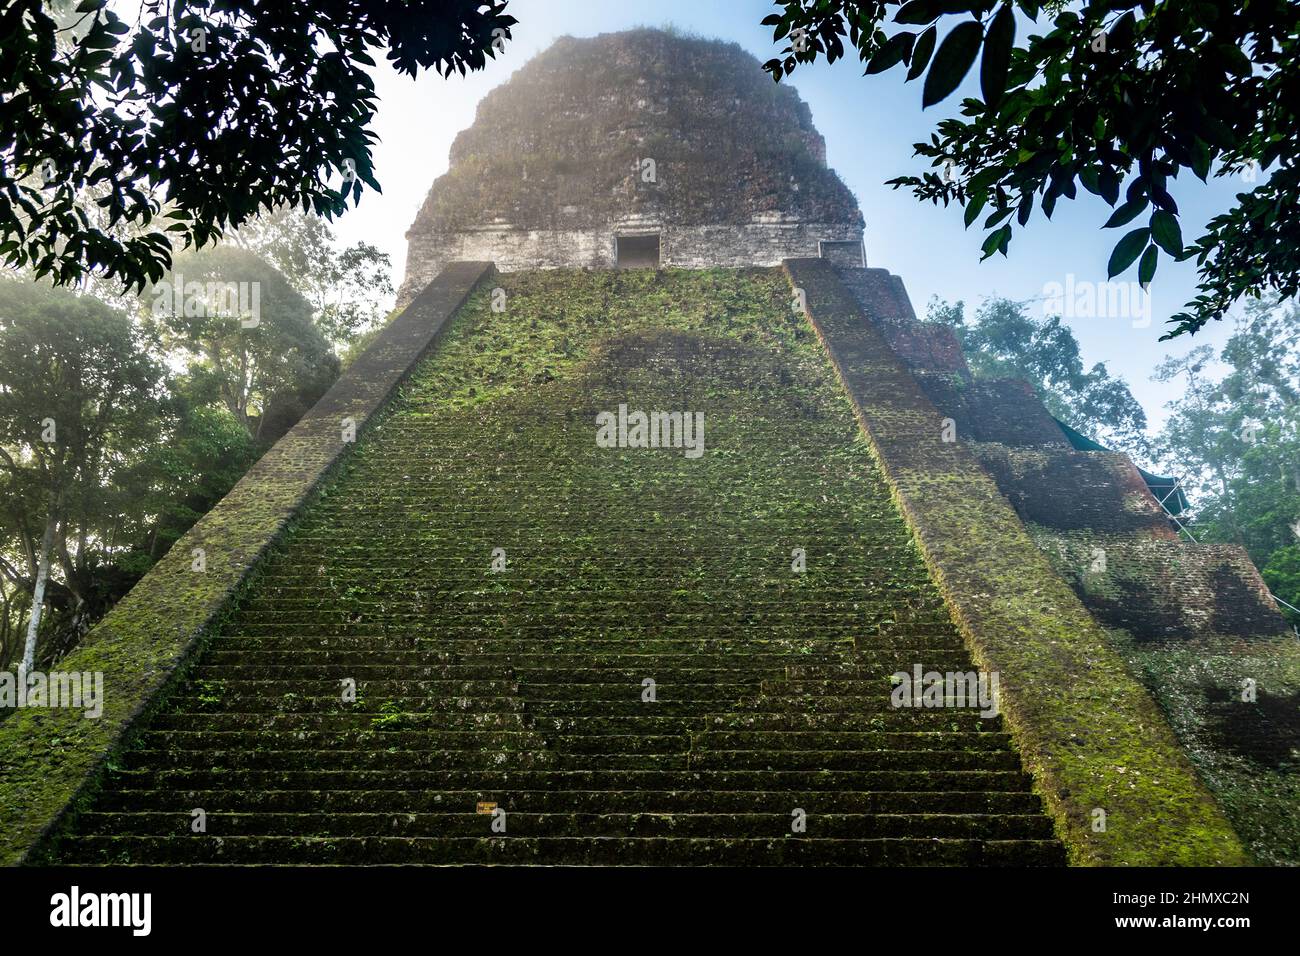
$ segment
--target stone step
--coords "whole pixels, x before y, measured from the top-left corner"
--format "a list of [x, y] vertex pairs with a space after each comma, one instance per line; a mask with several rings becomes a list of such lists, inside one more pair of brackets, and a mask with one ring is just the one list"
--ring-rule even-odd
[[731, 839], [652, 837], [513, 837], [506, 835], [478, 837], [305, 837], [299, 836], [221, 837], [194, 835], [187, 837], [141, 837], [79, 836], [68, 841], [64, 850], [84, 864], [316, 864], [353, 865], [357, 864], [676, 865], [772, 866], [782, 865], [897, 866], [1054, 866], [1065, 863], [1063, 849], [1056, 840], [1000, 840], [887, 838], [858, 840], [790, 836]]
[[[278, 617], [322, 610], [322, 597], [327, 595], [339, 610], [402, 614], [430, 599], [459, 610], [480, 604], [493, 608], [504, 602], [517, 609], [552, 609], [560, 613], [576, 605], [586, 611], [602, 608], [613, 611], [640, 610], [648, 606], [665, 607], [664, 596], [628, 583], [626, 596], [612, 597], [607, 588], [626, 584], [602, 571], [599, 591], [587, 590], [573, 583], [560, 587], [540, 586], [534, 581], [510, 579], [484, 571], [482, 578], [466, 582], [462, 587], [450, 587], [445, 579], [435, 588], [415, 592], [409, 587], [386, 594], [355, 592], [331, 593], [332, 587], [260, 592], [243, 606], [242, 612], [249, 617], [272, 615]], [[808, 590], [805, 582], [792, 583], [780, 578], [771, 600], [743, 602], [743, 609], [755, 613], [788, 610], [792, 603], [802, 608], [826, 611], [858, 611], [870, 595], [858, 584], [818, 588], [815, 600], [806, 596]], [[716, 610], [716, 603], [697, 594], [685, 595], [673, 594], [670, 605], [672, 612], [702, 614]], [[946, 622], [936, 618], [930, 626], [941, 626]], [[778, 589], [781, 584], [790, 584], [783, 595]], [[656, 580], [652, 574], [646, 582]]]
[[801, 791], [830, 790], [894, 791], [942, 789], [1016, 791], [1030, 789], [1030, 776], [1018, 770], [876, 770], [858, 771], [714, 770], [551, 770], [547, 769], [437, 770], [219, 770], [208, 767], [200, 769], [165, 769], [111, 770], [110, 784], [123, 789], [228, 789], [373, 790], [377, 789], [582, 790], [652, 789]]
[[[507, 832], [513, 837], [782, 837], [792, 833], [793, 808], [783, 802], [780, 810], [762, 813], [534, 813], [514, 810], [505, 804]], [[206, 812], [207, 837], [289, 835], [347, 837], [385, 836], [398, 837], [458, 837], [491, 835], [491, 813], [466, 810], [429, 813], [374, 813]], [[1042, 814], [895, 814], [811, 812], [803, 808], [807, 836], [840, 839], [864, 839], [890, 837], [1038, 840], [1052, 838], [1051, 821]], [[192, 837], [192, 808], [171, 811], [91, 812], [83, 818], [88, 830], [102, 836]]]
[[[195, 676], [220, 668], [274, 668], [395, 667], [416, 666], [445, 668], [444, 674], [472, 678], [478, 675], [497, 676], [501, 668], [510, 667], [525, 671], [595, 672], [614, 669], [642, 671], [653, 666], [724, 673], [760, 670], [793, 678], [816, 677], [820, 673], [852, 673], [865, 670], [870, 676], [888, 672], [900, 662], [926, 661], [926, 667], [941, 670], [971, 668], [970, 657], [964, 650], [935, 648], [854, 651], [840, 649], [798, 656], [783, 652], [766, 652], [729, 656], [685, 650], [677, 653], [604, 652], [600, 653], [534, 653], [526, 650], [478, 654], [428, 648], [388, 648], [378, 645], [368, 650], [215, 650], [208, 653]], [[272, 671], [261, 671], [266, 676], [276, 676]]]
[[345, 677], [370, 685], [379, 681], [416, 682], [437, 685], [482, 685], [497, 682], [543, 686], [549, 684], [611, 684], [640, 686], [643, 678], [653, 676], [658, 683], [701, 684], [716, 681], [726, 684], [742, 683], [748, 686], [783, 671], [777, 666], [759, 663], [747, 666], [725, 667], [681, 667], [670, 664], [585, 668], [556, 666], [548, 669], [540, 665], [525, 667], [506, 663], [493, 665], [463, 663], [449, 664], [336, 664], [326, 667], [315, 664], [250, 665], [246, 664], [204, 664], [194, 670], [196, 680], [219, 682], [265, 681], [314, 683], [323, 680], [338, 681]]
[[[576, 641], [620, 628], [633, 641], [667, 633], [689, 638], [704, 631], [725, 636], [751, 636], [757, 631], [775, 638], [813, 640], [828, 634], [850, 637], [863, 630], [852, 609], [827, 606], [801, 607], [793, 603], [781, 609], [737, 608], [730, 611], [715, 606], [706, 611], [677, 611], [664, 602], [648, 602], [641, 608], [606, 608], [558, 610], [551, 608], [521, 608], [502, 602], [475, 605], [461, 604], [440, 608], [435, 625], [427, 608], [417, 606], [399, 614], [345, 607], [307, 609], [243, 618], [239, 633], [251, 637], [273, 637], [304, 632], [325, 636], [361, 636], [374, 633], [407, 634], [445, 639], [478, 639], [508, 635], [550, 637], [563, 632]], [[905, 632], [886, 632], [893, 636], [930, 636], [943, 630], [929, 626]], [[636, 621], [635, 628], [629, 628], [628, 621]]]
[[[561, 662], [521, 664], [507, 660], [492, 663], [471, 661], [444, 662], [404, 659], [399, 654], [373, 654], [367, 662], [354, 659], [344, 661], [284, 663], [228, 663], [209, 660], [193, 670], [193, 679], [204, 681], [302, 681], [337, 680], [347, 677], [359, 681], [399, 680], [404, 681], [475, 682], [501, 680], [522, 682], [532, 685], [552, 684], [638, 683], [649, 675], [659, 683], [751, 682], [755, 680], [819, 684], [830, 682], [861, 681], [874, 686], [873, 690], [900, 670], [911, 674], [910, 658], [904, 656], [855, 664], [796, 665], [773, 660], [738, 659], [721, 664], [714, 657], [712, 666], [699, 666], [662, 657], [638, 661], [614, 660], [596, 667]], [[926, 670], [969, 672], [974, 668], [964, 654], [926, 659]]]
[[568, 734], [534, 728], [530, 730], [376, 730], [372, 728], [323, 732], [319, 731], [191, 730], [155, 729], [143, 732], [138, 739], [140, 750], [182, 752], [204, 750], [253, 752], [276, 749], [345, 750], [369, 747], [401, 751], [425, 749], [438, 752], [469, 751], [499, 752], [544, 749], [573, 754], [681, 753], [689, 750], [786, 751], [928, 751], [943, 750], [1002, 751], [1011, 749], [1010, 735], [1004, 733], [797, 731], [775, 734], [768, 731], [702, 731], [680, 728], [680, 733], [660, 734], [652, 726], [639, 733], [602, 733], [591, 726], [586, 734]]
[[903, 750], [860, 751], [839, 749], [826, 751], [770, 750], [680, 750], [673, 752], [639, 751], [628, 753], [572, 753], [542, 746], [526, 749], [485, 750], [313, 749], [276, 748], [259, 751], [200, 749], [134, 750], [122, 755], [118, 764], [127, 770], [150, 770], [165, 766], [171, 771], [212, 769], [294, 771], [325, 767], [333, 771], [381, 771], [389, 767], [406, 772], [432, 771], [513, 770], [598, 771], [772, 770], [851, 771], [1014, 771], [1019, 769], [1018, 756], [1014, 752], [982, 750]]
[[534, 629], [535, 636], [524, 635], [524, 628], [509, 627], [492, 637], [444, 637], [408, 631], [336, 635], [289, 633], [274, 636], [249, 634], [242, 630], [210, 641], [212, 651], [244, 652], [262, 650], [285, 651], [346, 650], [418, 650], [470, 658], [478, 655], [545, 654], [597, 655], [629, 653], [658, 655], [689, 654], [713, 655], [720, 658], [775, 655], [797, 662], [805, 657], [815, 662], [819, 655], [850, 655], [858, 651], [865, 653], [896, 651], [910, 655], [926, 649], [961, 650], [960, 639], [927, 634], [911, 640], [893, 640], [878, 636], [827, 636], [775, 637], [768, 631], [757, 633], [752, 629], [711, 628], [712, 637], [653, 638], [641, 634], [557, 637], [554, 630]]
[[464, 813], [474, 811], [480, 801], [495, 802], [513, 812], [546, 813], [699, 813], [703, 806], [716, 813], [766, 813], [800, 807], [811, 813], [888, 814], [955, 814], [1010, 815], [1041, 814], [1041, 800], [1030, 791], [876, 791], [794, 790], [777, 793], [761, 790], [598, 790], [543, 791], [519, 789], [495, 790], [379, 789], [375, 790], [202, 790], [164, 789], [107, 790], [99, 799], [98, 810], [115, 813], [152, 812], [167, 815], [203, 808], [210, 813], [298, 813], [303, 814], [402, 813]]
[[472, 697], [468, 695], [431, 696], [388, 698], [380, 702], [360, 700], [355, 703], [344, 703], [337, 690], [333, 694], [311, 696], [294, 691], [283, 692], [277, 697], [260, 695], [252, 688], [245, 695], [221, 690], [208, 697], [200, 687], [193, 693], [174, 701], [166, 712], [177, 715], [196, 715], [235, 711], [244, 713], [318, 715], [348, 713], [380, 722], [399, 714], [422, 714], [473, 713], [482, 715], [496, 713], [524, 713], [526, 701], [510, 696]]
[[149, 727], [165, 732], [180, 730], [259, 731], [281, 733], [312, 732], [333, 733], [346, 732], [451, 731], [532, 730], [548, 733], [595, 736], [632, 733], [671, 734], [730, 729], [786, 734], [799, 731], [839, 730], [865, 732], [898, 732], [945, 731], [980, 734], [1001, 731], [1001, 717], [979, 718], [978, 713], [935, 708], [847, 714], [791, 712], [779, 713], [721, 712], [692, 716], [673, 716], [641, 710], [634, 716], [597, 715], [593, 716], [547, 715], [524, 709], [494, 712], [442, 711], [420, 713], [380, 712], [255, 713], [231, 711], [213, 712], [162, 712], [153, 718]]

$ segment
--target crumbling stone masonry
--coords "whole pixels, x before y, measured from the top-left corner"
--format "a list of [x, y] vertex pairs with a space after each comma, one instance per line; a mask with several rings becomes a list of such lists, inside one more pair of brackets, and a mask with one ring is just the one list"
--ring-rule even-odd
[[492, 260], [500, 271], [546, 268], [613, 268], [620, 265], [619, 238], [659, 237], [658, 266], [683, 268], [773, 266], [790, 256], [824, 256], [861, 266], [863, 221], [854, 198], [826, 161], [824, 141], [812, 124], [810, 111], [791, 87], [774, 85], [740, 47], [687, 38], [656, 30], [638, 30], [586, 39], [563, 38], [482, 100], [475, 122], [452, 144], [450, 170], [435, 182], [408, 233], [408, 259], [399, 304], [404, 304], [450, 260]]
[[[1026, 382], [974, 379], [950, 328], [917, 321], [900, 281], [882, 270], [840, 268], [839, 279], [857, 300], [862, 320], [880, 332], [941, 415], [954, 419], [957, 437], [989, 475], [1060, 578], [1067, 583], [1152, 694], [1254, 857], [1261, 862], [1295, 863], [1300, 854], [1300, 733], [1292, 701], [1300, 698], [1300, 646], [1246, 552], [1239, 546], [1195, 543], [1181, 539], [1127, 454], [1074, 449]], [[1245, 740], [1261, 741], [1255, 750]]]
[[[736, 46], [642, 30], [557, 43], [486, 98], [412, 224], [402, 312], [318, 404], [93, 630], [66, 668], [106, 672], [105, 718], [27, 711], [0, 722], [0, 861], [422, 863], [1208, 864], [1300, 862], [1300, 650], [1244, 551], [1182, 542], [1126, 455], [1076, 451], [1026, 383], [972, 377], [953, 330], [918, 321], [900, 278], [865, 265], [858, 203], [831, 169], [806, 105]], [[708, 451], [700, 457], [596, 446], [594, 416], [630, 400], [635, 407], [705, 410]], [[916, 666], [1001, 675], [1000, 714], [893, 708], [890, 675]], [[193, 806], [207, 806], [221, 827], [194, 836], [182, 825]], [[207, 575], [190, 572], [194, 547], [207, 548]], [[494, 836], [495, 810], [509, 813], [510, 837]], [[807, 813], [807, 831], [791, 831], [791, 807]]]
[[[1088, 571], [1104, 559], [1095, 549], [1133, 549], [1152, 540], [1173, 546], [1143, 550], [1149, 569], [1131, 580], [1129, 596], [1139, 598], [1153, 618], [1184, 620], [1184, 634], [1242, 630], [1240, 625], [1223, 623], [1238, 619], [1251, 622], [1248, 631], [1259, 636], [1281, 636], [1290, 632], [1245, 552], [1233, 546], [1205, 546], [1179, 541], [1164, 509], [1146, 486], [1132, 461], [1124, 453], [1076, 451], [1027, 383], [1011, 379], [974, 379], [950, 328], [917, 320], [901, 281], [883, 270], [841, 267], [838, 271], [844, 286], [853, 293], [864, 318], [878, 328], [941, 414], [955, 420], [957, 438], [967, 443], [1026, 524], [1043, 530], [1038, 537], [1045, 551], [1062, 563], [1061, 569], [1088, 607], [1108, 615], [1114, 599], [1085, 584]], [[1216, 571], [1223, 587], [1212, 589], [1193, 584]], [[1070, 534], [1071, 548], [1063, 549], [1053, 533]], [[1138, 580], [1171, 582], [1165, 587], [1139, 586]], [[1138, 629], [1139, 640], [1156, 636]]]

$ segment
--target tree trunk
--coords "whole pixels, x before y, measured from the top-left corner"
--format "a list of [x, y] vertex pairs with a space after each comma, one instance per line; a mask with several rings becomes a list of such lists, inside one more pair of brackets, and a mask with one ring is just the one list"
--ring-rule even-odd
[[51, 554], [57, 522], [57, 509], [52, 501], [44, 532], [41, 541], [37, 574], [33, 591], [32, 602], [22, 660], [19, 670], [20, 674], [25, 674], [34, 669], [38, 631], [42, 615], [46, 584], [49, 575]]

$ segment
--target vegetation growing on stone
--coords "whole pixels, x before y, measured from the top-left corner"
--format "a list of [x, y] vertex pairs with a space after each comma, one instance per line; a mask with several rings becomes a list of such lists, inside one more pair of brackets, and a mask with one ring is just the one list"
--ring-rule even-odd
[[[69, 708], [21, 709], [0, 724], [0, 862], [15, 863], [62, 811], [121, 740], [125, 730], [192, 654], [256, 567], [349, 444], [343, 441], [341, 422], [350, 418], [361, 434], [370, 415], [379, 408], [488, 267], [470, 263], [453, 267], [382, 333], [368, 351], [293, 430], [257, 462], [222, 501], [203, 517], [89, 633], [83, 644], [60, 662], [61, 669], [104, 673], [104, 705], [101, 719], [88, 720]], [[196, 570], [197, 548], [203, 553], [203, 571]]]
[[[1225, 747], [1243, 716], [1219, 706], [1240, 666], [1263, 675], [1260, 710], [1284, 712], [1296, 679], [1263, 645], [1257, 659], [1160, 654], [1099, 631], [1044, 562], [1004, 501], [975, 488], [989, 477], [931, 436], [926, 404], [867, 325], [841, 323], [854, 310], [823, 264], [792, 264], [817, 326], [791, 308], [791, 287], [773, 270], [513, 274], [481, 287], [342, 472], [329, 484], [166, 699], [157, 702], [42, 855], [46, 859], [328, 862], [350, 852], [376, 862], [1056, 862], [1061, 854], [1005, 731], [964, 711], [901, 712], [885, 706], [893, 674], [914, 664], [960, 672], [973, 664], [929, 575], [937, 577], [981, 666], [1001, 672], [1008, 722], [1076, 862], [1239, 863], [1243, 851], [1132, 674], [1151, 688], [1199, 771], [1260, 861], [1294, 856], [1290, 751]], [[697, 462], [677, 449], [606, 449], [593, 442], [596, 414], [619, 407], [704, 411], [706, 455]], [[222, 839], [171, 837], [183, 803], [205, 806]], [[505, 806], [523, 837], [507, 844], [482, 835], [479, 801]], [[794, 802], [835, 833], [789, 834], [786, 803]], [[36, 748], [29, 766], [87, 768]], [[174, 617], [179, 606], [148, 590], [139, 599]], [[1107, 809], [1107, 830], [1090, 832], [1089, 810]], [[640, 698], [648, 676], [660, 695], [653, 706]], [[319, 823], [320, 803], [340, 812], [337, 823]], [[793, 548], [804, 549], [806, 572], [792, 571]], [[117, 643], [137, 667], [138, 643]], [[897, 508], [920, 533], [920, 553]]]
[[[451, 152], [451, 170], [436, 181], [412, 228], [413, 232], [448, 231], [475, 227], [500, 219], [528, 229], [607, 228], [611, 219], [631, 214], [660, 214], [675, 225], [749, 223], [756, 212], [783, 212], [809, 222], [861, 223], [854, 196], [825, 164], [824, 142], [812, 124], [810, 111], [791, 88], [774, 85], [760, 72], [757, 61], [739, 47], [647, 29], [582, 39], [566, 37], [530, 61], [480, 103], [475, 124], [458, 136]], [[646, 157], [655, 161], [658, 174], [654, 189], [644, 189], [638, 163]]]
[[1294, 744], [1300, 732], [1300, 652], [1292, 635], [1248, 642], [1217, 637], [1154, 644], [1134, 641], [1128, 632], [1112, 631], [1111, 638], [1123, 651], [1131, 666], [1161, 704], [1181, 742], [1258, 864], [1295, 865], [1300, 859], [1300, 833], [1295, 812], [1300, 805], [1300, 769]]
[[[1051, 863], [1065, 859], [1000, 722], [963, 709], [896, 710], [889, 706], [890, 675], [913, 666], [964, 672], [973, 668], [807, 319], [790, 311], [790, 289], [778, 271], [503, 274], [480, 290], [341, 473], [307, 512], [181, 688], [149, 723], [53, 854], [61, 860], [350, 862]], [[696, 460], [677, 449], [600, 448], [594, 441], [596, 413], [618, 408], [703, 411], [706, 453]], [[194, 805], [209, 811], [207, 835], [175, 834]], [[506, 810], [507, 835], [494, 838], [482, 801]], [[791, 832], [793, 810], [807, 813], [807, 833]], [[493, 285], [505, 291], [505, 311], [493, 312]], [[355, 701], [343, 698], [343, 680], [356, 680]], [[793, 550], [804, 549], [806, 571], [792, 567]]]
[[[1036, 776], [1074, 861], [1083, 863], [1193, 865], [1241, 863], [1247, 858], [1236, 835], [1179, 746], [1159, 709], [1070, 589], [1053, 570], [991, 478], [958, 442], [943, 441], [938, 413], [872, 323], [866, 323], [831, 266], [820, 260], [797, 260], [786, 264], [793, 284], [804, 290], [812, 317], [928, 562], [978, 663], [1003, 675], [1003, 708], [1025, 760]], [[1105, 829], [1095, 829], [1095, 812], [1105, 811]]]

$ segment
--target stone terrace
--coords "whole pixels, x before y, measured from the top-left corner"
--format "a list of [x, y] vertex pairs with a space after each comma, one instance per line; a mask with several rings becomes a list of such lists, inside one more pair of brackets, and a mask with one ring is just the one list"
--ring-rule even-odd
[[[1002, 723], [969, 709], [891, 709], [891, 674], [918, 664], [938, 672], [974, 669], [806, 319], [789, 313], [789, 287], [775, 270], [644, 273], [542, 273], [499, 276], [509, 306], [498, 316], [481, 289], [338, 479], [327, 487], [180, 689], [117, 759], [97, 798], [48, 854], [64, 862], [1057, 864], [1065, 856]], [[694, 460], [679, 449], [597, 448], [594, 416], [624, 403], [633, 409], [703, 411], [706, 453]], [[492, 832], [493, 818], [484, 801], [505, 810], [505, 834]], [[190, 832], [193, 809], [207, 811], [207, 833]], [[791, 569], [794, 548], [806, 552], [806, 573]], [[806, 832], [792, 832], [796, 811], [807, 813]]]

